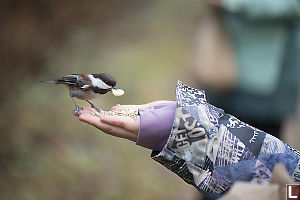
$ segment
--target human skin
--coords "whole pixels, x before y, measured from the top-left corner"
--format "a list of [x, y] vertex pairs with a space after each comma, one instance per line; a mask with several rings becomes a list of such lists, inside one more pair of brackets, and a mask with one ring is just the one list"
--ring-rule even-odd
[[[107, 134], [113, 136], [127, 139], [131, 141], [136, 142], [138, 136], [140, 125], [140, 121], [139, 116], [136, 120], [130, 117], [124, 116], [101, 115], [101, 117], [95, 116], [90, 113], [95, 111], [95, 109], [88, 107], [84, 107], [80, 115], [77, 115], [80, 121], [84, 122], [93, 126]], [[153, 109], [157, 105], [159, 105], [172, 102], [173, 101], [157, 101], [141, 105], [118, 105], [111, 108], [111, 110], [115, 110], [115, 111], [119, 110], [134, 109], [136, 110], [141, 109]]]

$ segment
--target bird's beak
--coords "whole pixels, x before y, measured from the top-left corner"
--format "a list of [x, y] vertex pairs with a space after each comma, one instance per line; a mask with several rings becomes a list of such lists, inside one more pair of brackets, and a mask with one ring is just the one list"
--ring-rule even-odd
[[118, 88], [115, 86], [110, 89], [111, 91], [112, 92], [117, 90]]

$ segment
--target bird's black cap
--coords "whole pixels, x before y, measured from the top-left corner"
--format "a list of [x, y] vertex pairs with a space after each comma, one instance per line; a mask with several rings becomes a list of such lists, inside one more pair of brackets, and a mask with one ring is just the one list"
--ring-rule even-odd
[[109, 74], [105, 73], [102, 73], [98, 74], [92, 74], [93, 76], [94, 77], [102, 80], [103, 82], [112, 87], [115, 87], [116, 85], [116, 80]]

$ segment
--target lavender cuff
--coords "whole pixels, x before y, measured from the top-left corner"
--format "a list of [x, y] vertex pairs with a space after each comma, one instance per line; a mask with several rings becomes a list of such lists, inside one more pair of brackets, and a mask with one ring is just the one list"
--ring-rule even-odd
[[153, 150], [160, 150], [164, 147], [167, 142], [173, 123], [175, 114], [176, 104], [175, 102], [155, 106], [154, 109], [139, 109], [140, 119], [140, 127], [137, 139], [136, 144]]

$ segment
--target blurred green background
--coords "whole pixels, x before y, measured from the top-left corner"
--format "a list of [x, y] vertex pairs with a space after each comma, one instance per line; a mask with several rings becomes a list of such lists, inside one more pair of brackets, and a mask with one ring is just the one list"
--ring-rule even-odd
[[[91, 200], [104, 199], [193, 199], [194, 189], [150, 158], [150, 151], [137, 146], [131, 142], [111, 137], [79, 121], [72, 113], [74, 106], [66, 88], [62, 86], [39, 83], [39, 80], [51, 79], [72, 73], [97, 73], [104, 72], [111, 73], [118, 80], [118, 86], [126, 91], [125, 95], [119, 98], [109, 94], [95, 101], [95, 104], [107, 109], [116, 104], [139, 104], [161, 99], [174, 100], [176, 80], [190, 81], [185, 71], [194, 38], [195, 27], [201, 13], [202, 4], [197, 0], [149, 1], [127, 0], [96, 1], [62, 0], [1, 0], [0, 5], [0, 26], [1, 104], [0, 125], [1, 129], [0, 160], [0, 200], [18, 200], [87, 199]], [[81, 106], [87, 106], [86, 102], [78, 101]]]

